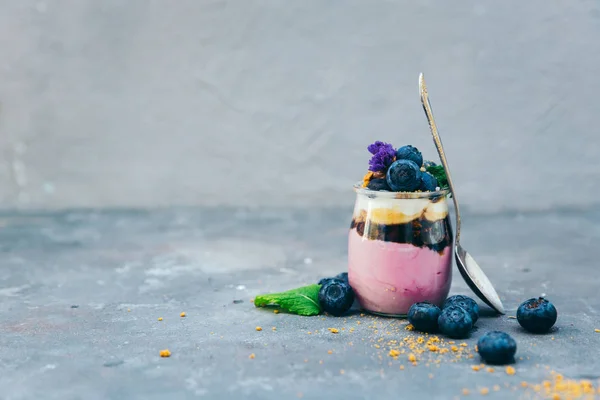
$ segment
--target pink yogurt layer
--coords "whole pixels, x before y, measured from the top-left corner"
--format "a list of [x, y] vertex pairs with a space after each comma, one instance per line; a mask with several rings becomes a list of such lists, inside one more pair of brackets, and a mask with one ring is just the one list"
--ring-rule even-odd
[[426, 247], [421, 248], [408, 244], [365, 239], [358, 234], [355, 229], [351, 229], [349, 235], [349, 246], [348, 250], [349, 266], [349, 282], [353, 289], [362, 308], [366, 310], [378, 313], [396, 315], [406, 315], [413, 303], [427, 301], [440, 306], [446, 298], [450, 290], [452, 274], [452, 246], [447, 246], [441, 254]]

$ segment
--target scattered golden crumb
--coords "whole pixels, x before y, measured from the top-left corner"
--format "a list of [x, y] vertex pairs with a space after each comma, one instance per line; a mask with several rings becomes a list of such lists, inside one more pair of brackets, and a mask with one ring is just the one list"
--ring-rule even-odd
[[462, 390], [462, 394], [465, 395], [469, 395], [470, 393], [470, 391], [469, 390], [465, 388], [465, 389]]
[[343, 375], [345, 372], [342, 368], [340, 371], [340, 375], [341, 373]]
[[517, 319], [517, 317], [515, 316], [508, 316], [509, 319]]
[[493, 388], [494, 391], [498, 391], [500, 390], [500, 386], [498, 385], [494, 385]]
[[181, 312], [180, 315], [180, 317], [183, 317], [181, 318], [186, 317], [186, 313], [185, 312]]
[[409, 331], [413, 331], [414, 330], [414, 326], [412, 324], [408, 324], [405, 328], [405, 330]]
[[309, 331], [306, 333], [309, 334], [309, 335], [313, 333]]
[[275, 331], [276, 331], [276, 327], [272, 327], [272, 330]]
[[488, 367], [487, 370], [487, 372], [492, 373], [495, 371], [494, 368]]
[[402, 370], [406, 369], [405, 368], [404, 365], [400, 365], [399, 369]]
[[164, 318], [160, 317], [159, 316], [158, 321], [163, 321], [163, 319]]
[[339, 330], [335, 328], [328, 328], [328, 330], [332, 333], [336, 334], [339, 333]]
[[434, 352], [436, 352], [440, 349], [435, 345], [431, 345], [428, 347], [429, 351]]
[[169, 357], [171, 356], [171, 352], [167, 349], [163, 349], [165, 350], [161, 350], [159, 354], [160, 354], [160, 357], [167, 358], [165, 357]]
[[131, 312], [131, 309], [127, 309], [127, 312]]
[[559, 394], [555, 393], [554, 395], [553, 393], [552, 400], [561, 400], [561, 396]]
[[511, 366], [507, 366], [505, 369], [506, 374], [510, 375], [514, 375], [516, 372], [515, 368]]
[[274, 312], [272, 313], [279, 314], [280, 312], [280, 310], [276, 309], [272, 311]]
[[329, 354], [333, 354], [333, 351], [332, 350], [328, 350], [327, 354], [328, 353]]
[[252, 299], [248, 300], [252, 303], [254, 303], [254, 299]]
[[452, 351], [454, 352], [458, 352], [458, 350], [459, 350], [457, 346], [453, 345], [451, 348]]
[[596, 329], [594, 330], [596, 333], [600, 333], [600, 329]]
[[250, 359], [254, 359], [255, 358], [255, 354], [253, 353], [252, 352], [249, 356]]
[[262, 327], [258, 326], [254, 329], [257, 331], [262, 331]]
[[480, 391], [481, 394], [483, 395], [487, 395], [489, 393], [489, 389], [487, 388], [482, 388]]
[[462, 347], [467, 347], [468, 346], [467, 343], [464, 342], [459, 345]]
[[411, 353], [411, 354], [408, 355], [408, 361], [413, 362], [413, 363], [417, 361], [417, 359], [415, 355]]
[[429, 379], [433, 379], [434, 378], [434, 374], [429, 373], [431, 374], [428, 375]]
[[480, 366], [476, 365], [472, 366], [471, 369], [475, 371], [479, 371], [481, 369]]
[[522, 388], [523, 387], [527, 387], [528, 385], [528, 383], [524, 381], [522, 382], [521, 383]]
[[392, 357], [398, 357], [400, 355], [400, 351], [393, 349], [392, 348], [389, 352], [389, 356]]

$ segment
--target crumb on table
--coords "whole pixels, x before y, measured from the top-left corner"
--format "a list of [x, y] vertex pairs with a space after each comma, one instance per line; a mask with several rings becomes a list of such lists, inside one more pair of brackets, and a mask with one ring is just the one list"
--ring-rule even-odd
[[171, 352], [167, 349], [163, 349], [165, 350], [161, 350], [159, 354], [160, 354], [160, 357], [165, 358], [166, 358], [171, 356]]

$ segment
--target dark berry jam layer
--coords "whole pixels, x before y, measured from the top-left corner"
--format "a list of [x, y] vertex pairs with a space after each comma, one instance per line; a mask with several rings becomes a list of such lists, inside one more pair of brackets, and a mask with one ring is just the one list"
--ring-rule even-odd
[[353, 218], [350, 229], [355, 229], [359, 235], [370, 240], [378, 240], [399, 243], [411, 244], [417, 247], [426, 247], [437, 252], [441, 252], [452, 243], [452, 228], [448, 216], [442, 219], [432, 222], [425, 218], [418, 218], [406, 223], [394, 224], [381, 224], [368, 220]]

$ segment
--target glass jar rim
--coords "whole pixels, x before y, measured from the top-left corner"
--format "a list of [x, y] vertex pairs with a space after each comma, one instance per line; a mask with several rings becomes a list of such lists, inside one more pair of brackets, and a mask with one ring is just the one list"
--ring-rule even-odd
[[363, 186], [363, 181], [357, 183], [353, 186], [354, 190], [358, 194], [367, 196], [370, 198], [377, 198], [400, 199], [429, 199], [434, 198], [445, 197], [451, 193], [448, 189], [441, 189], [437, 191], [427, 192], [401, 192], [383, 191], [379, 191], [371, 190]]

